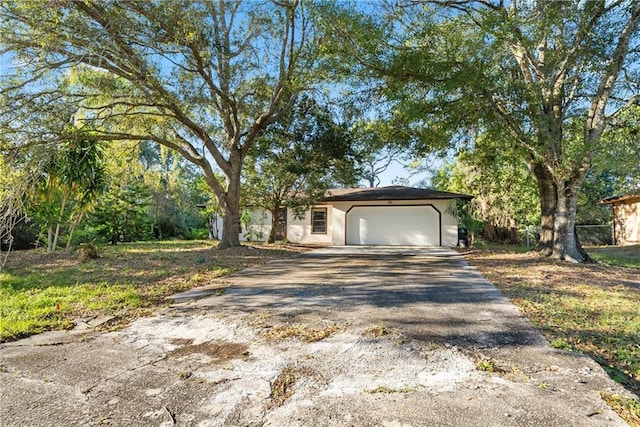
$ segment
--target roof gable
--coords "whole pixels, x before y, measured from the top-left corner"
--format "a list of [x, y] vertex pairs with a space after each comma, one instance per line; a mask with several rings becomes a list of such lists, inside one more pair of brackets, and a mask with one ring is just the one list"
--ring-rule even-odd
[[416, 200], [439, 199], [458, 199], [471, 200], [473, 196], [462, 194], [439, 191], [435, 190], [400, 186], [388, 186], [384, 187], [360, 188], [346, 188], [332, 189], [328, 190], [327, 195], [322, 201], [328, 202], [335, 201], [364, 201], [387, 200]]
[[597, 201], [596, 204], [613, 204], [623, 202], [632, 203], [636, 202], [640, 200], [640, 193], [632, 194], [634, 193], [629, 193], [629, 194], [614, 196]]

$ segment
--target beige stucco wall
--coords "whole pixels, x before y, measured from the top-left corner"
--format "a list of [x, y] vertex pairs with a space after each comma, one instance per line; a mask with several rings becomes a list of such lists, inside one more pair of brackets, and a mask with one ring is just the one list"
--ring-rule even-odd
[[614, 203], [614, 224], [616, 244], [621, 245], [640, 244], [640, 198], [629, 199], [619, 203]]
[[287, 234], [288, 241], [302, 243], [345, 245], [346, 239], [345, 232], [346, 212], [353, 206], [388, 206], [431, 205], [440, 212], [442, 231], [442, 246], [456, 246], [458, 242], [458, 229], [457, 220], [453, 212], [455, 205], [455, 200], [409, 200], [405, 201], [375, 201], [353, 202], [335, 202], [331, 205], [319, 205], [315, 207], [327, 207], [327, 234], [311, 234], [310, 208], [302, 219], [295, 218], [291, 212], [288, 213]]
[[243, 224], [241, 228], [240, 239], [242, 241], [265, 241], [268, 239], [271, 228], [272, 215], [269, 211], [254, 208], [249, 210], [249, 213], [251, 217], [248, 228]]
[[334, 218], [331, 205], [319, 204], [321, 205], [314, 205], [314, 208], [327, 208], [327, 233], [323, 234], [315, 233], [311, 233], [311, 225], [310, 216], [311, 208], [307, 210], [303, 217], [297, 218], [292, 209], [287, 209], [287, 240], [296, 243], [323, 244], [332, 244], [331, 231], [334, 223], [333, 216]]

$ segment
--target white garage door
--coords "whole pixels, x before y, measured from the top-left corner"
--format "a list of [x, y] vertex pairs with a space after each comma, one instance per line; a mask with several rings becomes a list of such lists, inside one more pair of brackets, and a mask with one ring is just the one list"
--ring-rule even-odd
[[358, 245], [440, 245], [440, 215], [433, 206], [354, 206], [347, 214], [346, 243]]

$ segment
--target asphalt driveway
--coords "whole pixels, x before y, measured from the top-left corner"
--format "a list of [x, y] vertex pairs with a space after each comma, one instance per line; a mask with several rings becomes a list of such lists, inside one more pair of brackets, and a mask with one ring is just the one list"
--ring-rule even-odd
[[[284, 260], [273, 262], [259, 268], [245, 270], [229, 279], [232, 286], [220, 297], [203, 298], [194, 305], [202, 308], [249, 313], [264, 310], [271, 311], [283, 320], [308, 323], [337, 322], [348, 322], [353, 325], [381, 324], [401, 330], [406, 335], [415, 339], [483, 348], [545, 345], [544, 339], [532, 328], [494, 286], [488, 282], [456, 252], [448, 248], [382, 247], [350, 247], [325, 248]], [[181, 295], [188, 298], [194, 291]]]
[[339, 247], [319, 249], [226, 277], [203, 288], [175, 296], [174, 306], [117, 332], [101, 333], [84, 330], [49, 333], [0, 346], [0, 420], [2, 425], [170, 425], [375, 426], [428, 425], [457, 426], [626, 425], [600, 398], [599, 392], [625, 392], [589, 358], [552, 349], [541, 336], [499, 292], [452, 250], [440, 248]]

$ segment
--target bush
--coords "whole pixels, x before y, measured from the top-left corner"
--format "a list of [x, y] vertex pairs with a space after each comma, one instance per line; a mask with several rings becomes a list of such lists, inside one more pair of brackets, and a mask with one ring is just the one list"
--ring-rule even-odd
[[188, 234], [186, 237], [187, 240], [205, 240], [209, 239], [209, 232], [207, 228], [195, 228], [197, 229], [193, 229], [189, 230]]
[[[12, 231], [13, 241], [11, 245], [11, 250], [26, 250], [35, 248], [38, 238], [38, 226], [32, 221], [28, 222], [28, 223], [23, 220], [16, 225]], [[1, 247], [2, 251], [10, 250], [8, 243], [3, 241]]]

